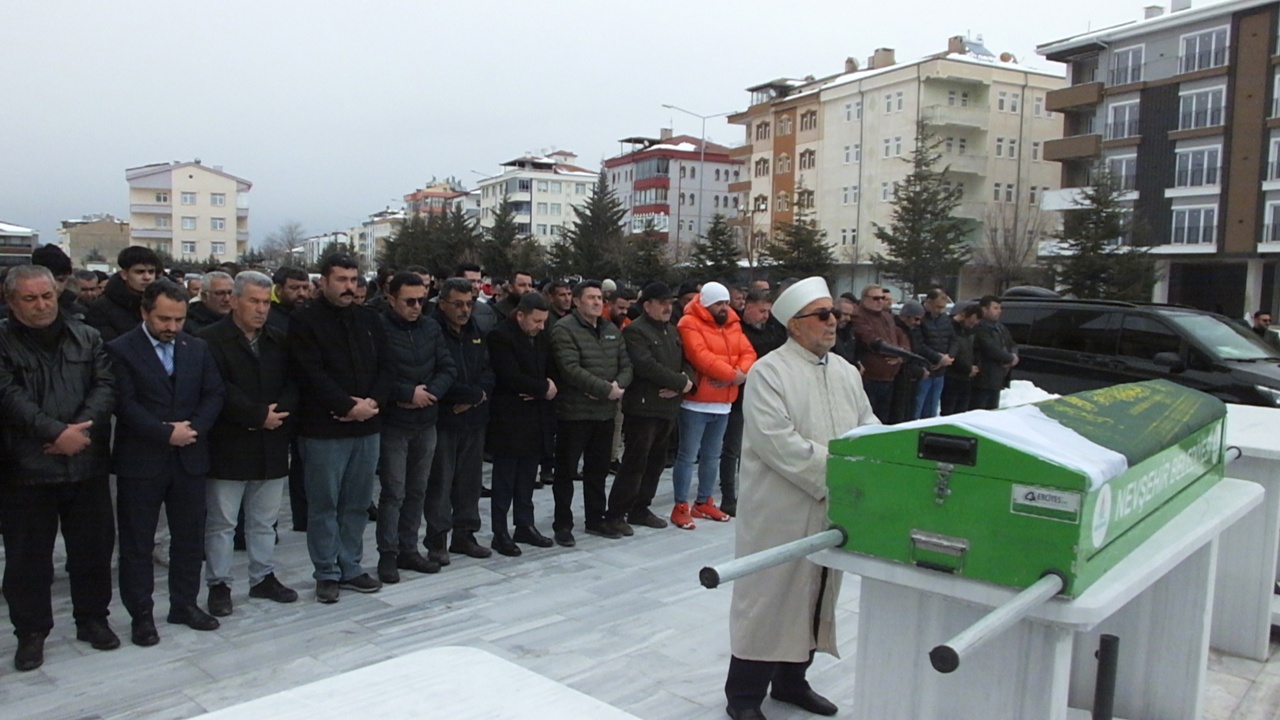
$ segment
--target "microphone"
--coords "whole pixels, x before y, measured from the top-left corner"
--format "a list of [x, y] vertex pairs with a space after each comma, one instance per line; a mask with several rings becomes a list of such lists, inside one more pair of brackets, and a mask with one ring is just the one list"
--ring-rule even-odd
[[875, 339], [870, 344], [870, 349], [878, 354], [886, 355], [919, 362], [928, 367], [933, 364], [921, 356], [903, 348], [888, 343], [881, 339]]

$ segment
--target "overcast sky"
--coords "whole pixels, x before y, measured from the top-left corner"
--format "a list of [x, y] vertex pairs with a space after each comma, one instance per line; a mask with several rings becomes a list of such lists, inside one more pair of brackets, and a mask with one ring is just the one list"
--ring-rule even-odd
[[[863, 63], [876, 47], [894, 47], [899, 62], [944, 50], [949, 35], [981, 35], [992, 52], [1012, 51], [1023, 64], [1063, 71], [1033, 53], [1037, 44], [1142, 17], [1143, 0], [1076, 0], [1061, 2], [920, 0], [881, 4], [864, 0], [623, 2], [588, 0], [438, 2], [434, 0], [286, 3], [273, 0], [202, 2], [7, 0], [0, 9], [0, 220], [33, 227], [54, 242], [59, 220], [103, 211], [127, 218], [126, 167], [196, 157], [252, 182], [250, 228], [254, 245], [286, 220], [297, 220], [312, 234], [350, 227], [435, 177], [456, 176], [469, 185], [525, 151], [571, 149], [589, 169], [619, 152], [618, 138], [653, 134], [673, 122], [676, 133], [699, 134], [700, 120], [661, 108], [665, 102], [704, 114], [741, 110], [747, 105], [746, 87], [775, 78], [838, 73], [849, 55]], [[712, 141], [739, 143], [742, 128], [711, 119], [706, 130]]]

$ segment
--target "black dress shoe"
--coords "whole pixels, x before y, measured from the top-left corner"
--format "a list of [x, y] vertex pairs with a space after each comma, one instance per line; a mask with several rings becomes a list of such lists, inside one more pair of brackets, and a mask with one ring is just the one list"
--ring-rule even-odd
[[218, 583], [210, 586], [209, 585], [207, 601], [208, 611], [212, 616], [222, 617], [231, 615], [233, 610], [233, 605], [230, 588], [225, 583]]
[[801, 691], [780, 692], [775, 689], [771, 693], [771, 697], [777, 701], [794, 705], [814, 714], [826, 716], [836, 715], [838, 709], [836, 705], [810, 688], [806, 688]]
[[171, 608], [166, 621], [171, 624], [182, 624], [199, 631], [210, 631], [215, 630], [221, 625], [217, 619], [195, 606], [188, 606]]
[[415, 551], [399, 553], [397, 557], [397, 568], [403, 569], [425, 574], [431, 574], [438, 573], [441, 568], [440, 564], [432, 561]]
[[607, 521], [602, 520], [597, 522], [585, 523], [585, 529], [587, 533], [608, 539], [619, 539], [623, 535]]
[[501, 534], [495, 534], [491, 542], [491, 548], [500, 554], [509, 557], [517, 557], [522, 555], [522, 551], [509, 535]]
[[551, 547], [555, 544], [553, 540], [543, 535], [533, 526], [520, 526], [515, 529], [513, 536], [513, 540], [517, 543], [532, 545], [536, 547], [545, 548]]
[[451, 553], [463, 554], [476, 559], [484, 559], [492, 556], [492, 551], [488, 548], [481, 546], [475, 539], [473, 533], [466, 531], [455, 531], [448, 550]]
[[767, 720], [765, 716], [760, 709], [754, 708], [736, 709], [728, 705], [726, 712], [731, 719], [738, 720]]
[[111, 629], [105, 620], [87, 620], [82, 623], [77, 623], [77, 629], [76, 636], [77, 640], [88, 642], [95, 650], [113, 650], [120, 646], [120, 639]]
[[146, 647], [156, 645], [160, 640], [153, 618], [149, 615], [137, 618], [133, 618], [131, 632], [131, 640], [134, 645]]
[[20, 671], [30, 671], [39, 668], [43, 663], [43, 655], [45, 636], [41, 634], [30, 634], [19, 637], [14, 659], [15, 668]]
[[492, 490], [490, 487], [486, 487], [482, 485], [480, 495], [481, 498], [492, 498]]
[[556, 530], [554, 533], [554, 542], [563, 547], [573, 547], [576, 545], [576, 541], [572, 532], [568, 530]]

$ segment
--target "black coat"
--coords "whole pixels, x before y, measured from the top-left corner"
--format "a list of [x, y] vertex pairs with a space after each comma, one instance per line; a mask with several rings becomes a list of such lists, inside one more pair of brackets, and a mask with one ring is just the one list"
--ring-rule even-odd
[[[659, 322], [645, 315], [629, 324], [622, 333], [632, 368], [633, 378], [622, 400], [623, 414], [672, 420], [677, 419], [686, 386], [695, 378], [695, 373], [685, 357], [681, 335], [677, 328], [669, 322]], [[661, 390], [672, 390], [679, 394], [670, 398], [660, 397]]]
[[1016, 346], [1007, 328], [997, 321], [993, 322], [984, 320], [976, 326], [974, 336], [974, 364], [979, 365], [979, 373], [974, 378], [974, 387], [978, 389], [997, 390], [1010, 386], [1010, 368], [1006, 366], [1013, 362], [1016, 352]]
[[[223, 379], [226, 395], [223, 408], [210, 434], [211, 448], [210, 478], [229, 480], [264, 480], [285, 477], [289, 470], [289, 446], [297, 427], [296, 416], [299, 392], [295, 377], [289, 370], [285, 335], [270, 327], [264, 327], [257, 343], [258, 353], [254, 353], [247, 338], [228, 316], [200, 331], [198, 336], [206, 342]], [[261, 428], [271, 403], [277, 404], [276, 411], [292, 413], [279, 428], [269, 430]]]
[[[439, 324], [446, 346], [453, 356], [456, 372], [454, 382], [449, 390], [440, 400], [439, 426], [457, 428], [482, 428], [487, 425], [490, 413], [490, 401], [495, 382], [484, 337], [472, 317], [458, 334], [452, 331], [442, 313], [436, 308], [432, 318]], [[460, 405], [471, 406], [460, 413], [454, 411]]]
[[[55, 345], [44, 344], [32, 331], [11, 320], [0, 321], [0, 469], [5, 481], [25, 485], [75, 482], [108, 475], [110, 468], [111, 413], [115, 406], [114, 379], [110, 358], [97, 330], [66, 318], [64, 313]], [[89, 447], [74, 456], [44, 454], [44, 446], [56, 440], [67, 425], [92, 420]]]
[[188, 304], [187, 318], [183, 330], [189, 334], [197, 335], [203, 330], [222, 320], [225, 316], [214, 312], [205, 302], [194, 302]]
[[[383, 412], [391, 396], [391, 375], [384, 362], [387, 355], [385, 332], [374, 310], [355, 304], [342, 308], [332, 305], [322, 296], [305, 307], [295, 311], [291, 317], [287, 343], [290, 362], [300, 387], [299, 416], [299, 436], [311, 438], [353, 438], [367, 436], [381, 431]], [[347, 414], [356, 404], [352, 397], [373, 398], [380, 408], [379, 415], [362, 422], [344, 422], [337, 419]]]
[[500, 457], [549, 457], [553, 451], [554, 404], [545, 398], [553, 364], [549, 339], [545, 330], [532, 338], [523, 332], [514, 318], [508, 318], [497, 325], [486, 338], [495, 383], [493, 389], [486, 447], [493, 455]]
[[95, 300], [85, 313], [84, 322], [98, 330], [104, 342], [109, 342], [138, 326], [141, 322], [140, 308], [142, 296], [129, 289], [120, 273], [116, 273], [109, 278], [102, 296]]
[[453, 355], [445, 345], [439, 323], [424, 315], [411, 324], [399, 316], [384, 303], [385, 310], [380, 313], [387, 339], [388, 357], [387, 363], [392, 375], [392, 401], [384, 411], [386, 424], [409, 429], [426, 428], [437, 424], [440, 402], [421, 408], [402, 408], [397, 403], [411, 403], [416, 386], [422, 385], [438, 399], [442, 399], [453, 384], [457, 373]]

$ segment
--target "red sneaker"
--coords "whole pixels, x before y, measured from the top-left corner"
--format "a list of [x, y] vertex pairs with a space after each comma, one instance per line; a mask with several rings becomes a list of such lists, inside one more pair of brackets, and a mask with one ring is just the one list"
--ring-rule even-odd
[[708, 498], [705, 503], [698, 503], [693, 506], [692, 517], [700, 519], [707, 519], [719, 522], [729, 522], [730, 516], [716, 507], [713, 499]]
[[674, 507], [671, 516], [671, 520], [672, 524], [681, 529], [691, 530], [697, 528], [691, 517], [690, 512], [689, 504], [687, 503], [677, 503]]

